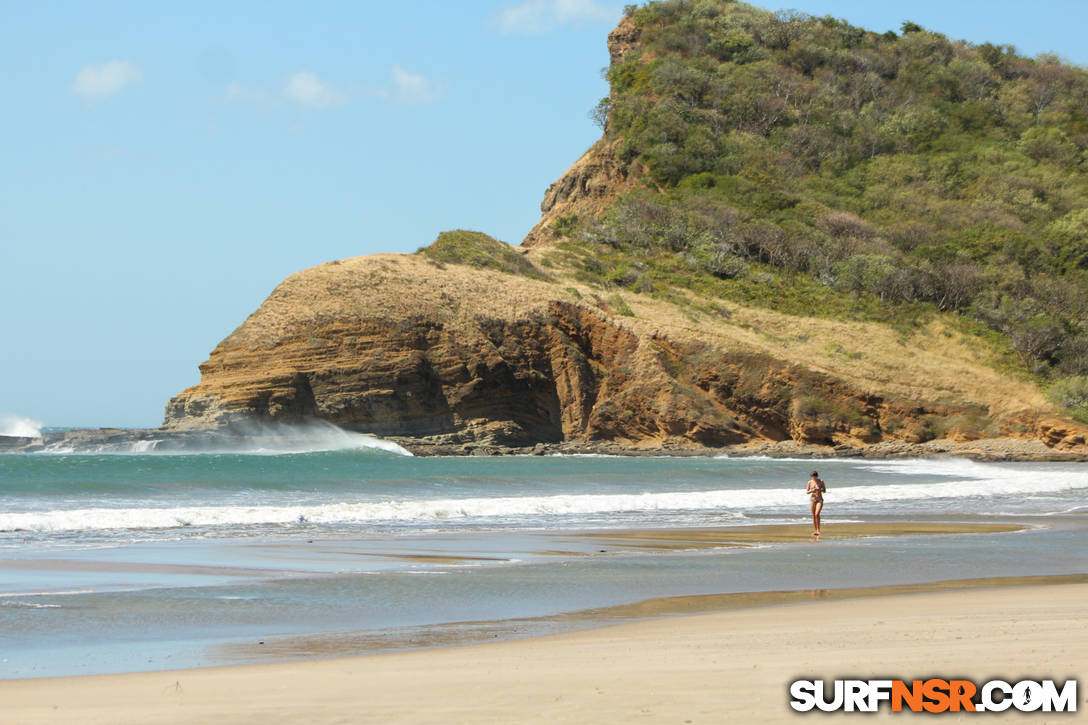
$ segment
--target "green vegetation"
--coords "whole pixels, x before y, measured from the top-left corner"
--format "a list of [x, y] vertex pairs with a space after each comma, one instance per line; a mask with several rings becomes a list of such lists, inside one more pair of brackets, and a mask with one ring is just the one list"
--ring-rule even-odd
[[608, 306], [614, 314], [624, 316], [634, 316], [634, 312], [619, 294], [612, 294], [608, 300]]
[[1059, 380], [1053, 384], [1048, 392], [1053, 402], [1068, 409], [1074, 418], [1088, 424], [1088, 376], [1078, 376]]
[[682, 300], [675, 288], [801, 314], [874, 320], [908, 328], [938, 314], [957, 318], [964, 333], [978, 334], [1051, 389], [1070, 412], [1081, 416], [1088, 365], [1088, 72], [1050, 56], [1022, 57], [1010, 46], [972, 45], [904, 21], [901, 33], [873, 33], [833, 18], [770, 12], [730, 0], [668, 0], [626, 10], [639, 32], [638, 46], [607, 71], [612, 93], [593, 111], [644, 188], [624, 194], [600, 217], [565, 215], [554, 224], [565, 266], [573, 265], [584, 281]]
[[528, 260], [510, 246], [481, 232], [461, 230], [441, 232], [430, 246], [418, 250], [419, 253], [436, 262], [466, 265], [478, 268], [492, 269], [507, 273], [544, 279], [545, 275]]

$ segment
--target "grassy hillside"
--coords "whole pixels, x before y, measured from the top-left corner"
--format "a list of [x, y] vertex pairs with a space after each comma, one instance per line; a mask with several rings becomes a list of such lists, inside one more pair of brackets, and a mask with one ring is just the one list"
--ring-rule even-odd
[[683, 290], [694, 291], [711, 314], [717, 298], [798, 315], [878, 322], [906, 330], [941, 320], [996, 352], [1005, 369], [1033, 376], [1073, 416], [1088, 423], [1088, 74], [1049, 55], [1025, 59], [1012, 48], [964, 43], [907, 22], [900, 33], [873, 33], [830, 17], [774, 13], [728, 0], [669, 1], [629, 8], [624, 23], [634, 43], [607, 70], [612, 92], [593, 113], [605, 127], [603, 142], [641, 183], [618, 196], [601, 214], [560, 216], [552, 226], [554, 240], [540, 264], [574, 271], [585, 283], [693, 304]]

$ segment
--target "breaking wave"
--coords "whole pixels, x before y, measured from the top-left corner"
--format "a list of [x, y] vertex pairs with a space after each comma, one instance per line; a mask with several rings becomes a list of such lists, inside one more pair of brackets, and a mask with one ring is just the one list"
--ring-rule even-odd
[[38, 438], [41, 434], [42, 423], [32, 419], [8, 413], [0, 413], [0, 436]]
[[[709, 509], [723, 516], [740, 517], [749, 513], [786, 507], [796, 508], [805, 497], [795, 488], [751, 489], [620, 494], [572, 494], [541, 496], [454, 498], [333, 503], [304, 505], [206, 506], [150, 508], [89, 508], [0, 514], [0, 531], [33, 531], [48, 532], [262, 525], [317, 524], [376, 524], [386, 522], [431, 522], [439, 520], [479, 520], [620, 513], [701, 511]], [[1075, 472], [1053, 472], [1026, 477], [993, 477], [935, 483], [843, 486], [832, 491], [836, 504], [1019, 496], [1088, 489], [1088, 478]]]
[[65, 437], [47, 444], [43, 452], [49, 454], [156, 454], [179, 455], [224, 454], [277, 455], [360, 449], [372, 449], [404, 456], [412, 456], [409, 451], [396, 443], [368, 435], [345, 430], [325, 421], [314, 420], [303, 423], [267, 423], [249, 422], [232, 424], [228, 429], [203, 432], [163, 432], [160, 436], [143, 434], [135, 438], [128, 438], [122, 434], [115, 440], [82, 440], [77, 437]]

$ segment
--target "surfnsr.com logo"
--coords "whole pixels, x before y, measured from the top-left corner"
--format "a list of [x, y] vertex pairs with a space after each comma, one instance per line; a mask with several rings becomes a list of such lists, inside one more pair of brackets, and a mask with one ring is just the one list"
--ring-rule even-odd
[[884, 703], [894, 712], [906, 711], [935, 713], [954, 712], [1003, 712], [1012, 709], [1024, 712], [1077, 712], [1077, 680], [1067, 680], [1060, 686], [1053, 680], [1024, 680], [1013, 683], [995, 679], [978, 685], [970, 680], [932, 678], [927, 680], [857, 679], [839, 679], [829, 682], [822, 680], [798, 680], [791, 683], [789, 690], [793, 710], [803, 712], [813, 711], [877, 712]]

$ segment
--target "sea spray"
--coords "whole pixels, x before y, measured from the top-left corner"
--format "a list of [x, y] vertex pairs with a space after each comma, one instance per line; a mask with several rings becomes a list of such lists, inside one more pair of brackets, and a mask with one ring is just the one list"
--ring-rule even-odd
[[8, 413], [0, 413], [0, 436], [35, 438], [40, 437], [41, 433], [42, 423], [29, 418]]
[[315, 419], [297, 423], [250, 421], [235, 422], [222, 428], [203, 431], [140, 430], [70, 431], [47, 440], [43, 452], [49, 454], [169, 454], [180, 455], [219, 454], [281, 455], [362, 449], [371, 449], [404, 456], [412, 456], [410, 452], [398, 444], [369, 435], [345, 430], [325, 421]]
[[412, 455], [409, 451], [398, 444], [369, 435], [346, 430], [324, 420], [313, 419], [299, 423], [285, 423], [254, 421], [243, 421], [231, 425], [231, 431], [237, 434], [232, 447], [217, 452], [259, 453], [302, 453], [371, 448], [406, 456]]

